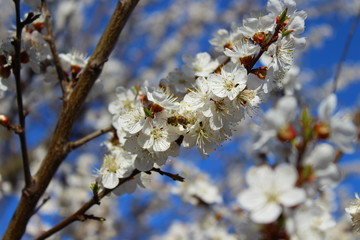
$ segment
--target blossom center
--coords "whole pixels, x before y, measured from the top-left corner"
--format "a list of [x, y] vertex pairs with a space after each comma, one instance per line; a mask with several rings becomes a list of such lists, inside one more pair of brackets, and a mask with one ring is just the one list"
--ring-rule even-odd
[[107, 169], [108, 172], [116, 173], [116, 172], [119, 167], [114, 156], [108, 155], [106, 155], [104, 156], [103, 167]]
[[245, 90], [241, 92], [238, 96], [239, 103], [243, 106], [245, 106], [249, 104], [249, 102], [251, 102], [255, 97], [256, 96], [255, 91], [251, 90]]
[[161, 128], [153, 128], [151, 131], [151, 135], [153, 136], [154, 140], [156, 140], [162, 138], [163, 138], [163, 132]]

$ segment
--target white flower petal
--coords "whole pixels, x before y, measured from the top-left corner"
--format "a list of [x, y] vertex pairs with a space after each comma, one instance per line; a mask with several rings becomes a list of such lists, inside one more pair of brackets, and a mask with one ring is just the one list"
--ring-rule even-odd
[[165, 139], [161, 138], [156, 140], [155, 139], [153, 146], [153, 150], [156, 152], [162, 152], [168, 150], [170, 146], [170, 142], [167, 142]]
[[154, 163], [151, 158], [147, 157], [141, 157], [143, 158], [138, 157], [138, 159], [137, 157], [134, 163], [135, 168], [139, 170], [140, 171], [148, 171], [153, 167]]
[[305, 200], [306, 196], [305, 192], [303, 189], [299, 188], [294, 188], [284, 193], [280, 196], [279, 201], [280, 203], [287, 207], [291, 207], [296, 205], [299, 204]]
[[259, 188], [265, 190], [266, 190], [273, 187], [273, 183], [274, 175], [273, 170], [267, 165], [263, 165], [263, 166], [251, 168], [247, 173], [246, 178], [246, 180], [248, 184], [251, 188]]
[[119, 182], [119, 178], [116, 175], [116, 173], [109, 173], [102, 175], [102, 183], [104, 187], [108, 189], [112, 189], [116, 187], [117, 186]]
[[280, 215], [282, 211], [280, 206], [278, 204], [274, 203], [271, 203], [264, 206], [264, 207], [258, 210], [251, 213], [251, 220], [257, 223], [264, 224], [270, 223], [275, 221]]
[[153, 146], [154, 142], [154, 138], [151, 136], [146, 135], [144, 134], [140, 134], [137, 139], [138, 144], [143, 148], [148, 149]]
[[336, 107], [337, 101], [336, 95], [335, 94], [331, 94], [320, 103], [318, 110], [319, 119], [322, 121], [326, 122], [330, 122], [329, 121]]
[[291, 166], [287, 164], [282, 164], [278, 166], [277, 166], [275, 170], [275, 177], [274, 179], [276, 187], [277, 185], [277, 190], [282, 191], [280, 192], [285, 191], [293, 188], [298, 178], [298, 175], [295, 169]]
[[265, 205], [267, 200], [265, 196], [262, 191], [257, 190], [253, 189], [247, 189], [240, 193], [237, 199], [237, 200], [242, 207], [249, 211], [256, 210], [261, 208]]

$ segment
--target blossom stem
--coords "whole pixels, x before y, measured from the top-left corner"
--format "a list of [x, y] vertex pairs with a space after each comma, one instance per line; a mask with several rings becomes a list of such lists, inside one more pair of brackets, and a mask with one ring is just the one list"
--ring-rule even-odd
[[111, 126], [108, 127], [94, 132], [78, 140], [71, 142], [68, 143], [67, 148], [69, 152], [81, 146], [98, 137], [113, 130], [113, 127]]
[[146, 173], [151, 173], [151, 171], [153, 171], [159, 173], [160, 175], [164, 175], [170, 178], [175, 181], [184, 182], [185, 180], [185, 178], [180, 176], [179, 174], [174, 174], [162, 171], [160, 168], [155, 168], [155, 167], [153, 168], [149, 171]]
[[274, 33], [270, 39], [263, 45], [262, 45], [260, 50], [257, 55], [256, 55], [248, 66], [246, 66], [246, 71], [247, 69], [248, 75], [250, 73], [252, 69], [263, 54], [269, 47], [269, 46], [277, 40], [278, 36], [282, 26], [282, 24], [280, 21], [276, 26]]

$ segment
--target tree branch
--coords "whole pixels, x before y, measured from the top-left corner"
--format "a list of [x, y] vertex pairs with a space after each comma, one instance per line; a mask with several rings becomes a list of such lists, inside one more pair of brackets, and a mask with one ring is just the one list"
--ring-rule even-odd
[[180, 176], [179, 174], [174, 174], [167, 172], [162, 171], [160, 168], [155, 168], [155, 167], [150, 170], [150, 171], [149, 171], [145, 173], [151, 174], [151, 171], [153, 171], [159, 173], [161, 175], [166, 176], [170, 178], [175, 181], [184, 182], [185, 180], [185, 178]]
[[333, 87], [332, 92], [335, 93], [337, 88], [338, 81], [341, 71], [343, 64], [344, 63], [347, 56], [348, 52], [350, 48], [351, 42], [353, 38], [355, 32], [360, 19], [360, 7], [354, 19], [347, 37], [345, 45], [344, 45], [340, 59], [337, 65], [337, 66], [333, 83]]
[[66, 88], [67, 78], [65, 74], [64, 73], [63, 69], [58, 53], [56, 46], [52, 29], [51, 18], [51, 16], [46, 3], [46, 0], [42, 0], [42, 8], [43, 12], [45, 15], [45, 22], [47, 31], [47, 35], [43, 37], [47, 43], [48, 43], [52, 54], [53, 60], [53, 62], [55, 66], [58, 77], [59, 83], [61, 87], [63, 95], [63, 98], [66, 98]]
[[71, 151], [79, 147], [96, 138], [106, 133], [110, 132], [113, 128], [114, 127], [110, 126], [104, 129], [99, 130], [88, 135], [78, 140], [71, 142], [68, 143], [67, 146], [68, 151]]
[[[92, 215], [85, 214], [87, 210], [88, 210], [94, 205], [100, 205], [100, 200], [117, 188], [113, 189], [104, 189], [101, 193], [97, 194], [95, 191], [92, 198], [87, 202], [77, 211], [52, 228], [38, 236], [35, 240], [39, 240], [44, 239], [50, 236], [66, 227], [72, 223], [76, 221], [84, 221], [88, 219], [92, 219], [102, 221], [105, 219], [103, 218], [96, 217]], [[153, 168], [145, 173], [149, 174], [153, 171], [165, 176], [169, 177], [175, 181], [183, 182], [184, 178], [176, 174], [165, 172], [158, 168]], [[130, 180], [141, 172], [138, 170], [134, 170], [130, 176], [122, 179], [121, 178], [117, 187], [121, 185]]]
[[[101, 192], [98, 194], [94, 194], [94, 196], [79, 209], [73, 214], [65, 219], [54, 227], [43, 233], [39, 236], [34, 239], [36, 240], [40, 240], [45, 239], [66, 227], [72, 223], [76, 221], [84, 221], [88, 219], [86, 216], [92, 216], [90, 215], [85, 215], [86, 211], [90, 209], [93, 205], [95, 205], [99, 204], [99, 201], [114, 190], [115, 188], [113, 189], [105, 189]], [[136, 170], [134, 170], [132, 174], [129, 177], [121, 179], [118, 185], [119, 186], [123, 184], [134, 177], [140, 173], [140, 171]]]
[[114, 47], [121, 32], [130, 15], [137, 4], [140, 0], [124, 0], [119, 1], [109, 22], [93, 52], [75, 87], [74, 91], [68, 96], [68, 100], [63, 102], [61, 112], [49, 146], [47, 154], [34, 178], [35, 181], [29, 194], [22, 193], [18, 206], [5, 233], [3, 240], [16, 240], [21, 238], [25, 231], [28, 222], [40, 198], [43, 194], [58, 168], [67, 155], [66, 147], [71, 133], [72, 128], [78, 113], [94, 83], [99, 76], [101, 72], [103, 65], [107, 60]]
[[18, 132], [18, 134], [20, 141], [22, 157], [23, 164], [23, 168], [25, 180], [25, 191], [30, 188], [32, 183], [32, 179], [30, 170], [28, 154], [27, 147], [25, 129], [25, 114], [23, 104], [22, 96], [21, 75], [21, 61], [20, 57], [21, 51], [21, 46], [22, 30], [25, 24], [21, 21], [20, 10], [20, 0], [14, 0], [16, 15], [16, 38], [15, 36], [12, 42], [15, 50], [15, 55], [14, 60], [12, 63], [12, 68], [16, 83], [16, 95], [18, 110], [18, 116], [20, 128], [23, 131]]

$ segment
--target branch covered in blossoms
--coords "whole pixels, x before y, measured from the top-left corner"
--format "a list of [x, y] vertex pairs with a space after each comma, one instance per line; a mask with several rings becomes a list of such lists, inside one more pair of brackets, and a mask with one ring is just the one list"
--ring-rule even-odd
[[[108, 189], [106, 188], [99, 193], [99, 187], [96, 183], [92, 185], [92, 189], [94, 194], [94, 196], [88, 201], [78, 210], [73, 214], [65, 219], [63, 221], [47, 231], [43, 233], [39, 236], [34, 239], [44, 239], [50, 236], [66, 227], [72, 223], [76, 221], [84, 221], [88, 219], [93, 219], [103, 221], [104, 218], [93, 217], [93, 215], [89, 215], [85, 214], [93, 205], [100, 205], [100, 200], [112, 192], [115, 189]], [[119, 179], [118, 185], [116, 186], [117, 188], [122, 187], [129, 184], [134, 181], [134, 178], [142, 172], [135, 170], [127, 177]], [[162, 175], [167, 176], [173, 180], [183, 182], [184, 178], [177, 174], [173, 174], [168, 172], [163, 171], [157, 168], [154, 168], [147, 172], [147, 173], [151, 174], [151, 172], [156, 172]]]
[[[215, 151], [216, 147], [231, 137], [233, 128], [246, 117], [251, 115], [259, 105], [267, 96], [276, 84], [280, 84], [280, 79], [290, 68], [292, 64], [292, 55], [295, 49], [303, 47], [306, 40], [298, 35], [303, 32], [306, 15], [304, 11], [296, 12], [296, 4], [291, 1], [269, 1], [267, 8], [269, 14], [259, 17], [252, 17], [244, 19], [242, 26], [235, 28], [229, 33], [225, 30], [220, 30], [214, 39], [210, 41], [221, 55], [215, 60], [206, 52], [200, 53], [193, 57], [187, 55], [183, 57], [184, 64], [181, 69], [170, 73], [166, 78], [161, 80], [158, 86], [150, 86], [146, 84], [128, 89], [117, 87], [117, 100], [110, 103], [109, 110], [113, 117], [112, 122], [117, 134], [116, 143], [112, 142], [108, 148], [110, 152], [124, 152], [120, 154], [114, 153], [117, 157], [106, 157], [103, 166], [100, 171], [103, 185], [108, 187], [117, 185], [117, 180], [114, 173], [118, 172], [119, 176], [134, 169], [146, 172], [155, 165], [163, 166], [169, 156], [176, 157], [179, 153], [180, 147], [189, 148], [196, 147], [203, 158]], [[256, 63], [261, 66], [255, 68]]]
[[123, 1], [119, 1], [111, 19], [97, 45], [86, 67], [82, 73], [76, 86], [70, 96], [68, 101], [64, 102], [62, 110], [48, 150], [48, 153], [41, 165], [39, 170], [34, 177], [36, 181], [28, 187], [28, 194], [23, 194], [15, 213], [10, 223], [4, 236], [4, 239], [20, 239], [24, 232], [28, 221], [32, 215], [34, 209], [39, 199], [46, 189], [50, 181], [61, 163], [69, 153], [62, 148], [67, 144], [70, 133], [79, 109], [82, 105], [93, 84], [101, 72], [103, 64], [106, 62], [115, 45], [119, 35], [131, 13], [139, 0], [131, 0], [127, 1]]

